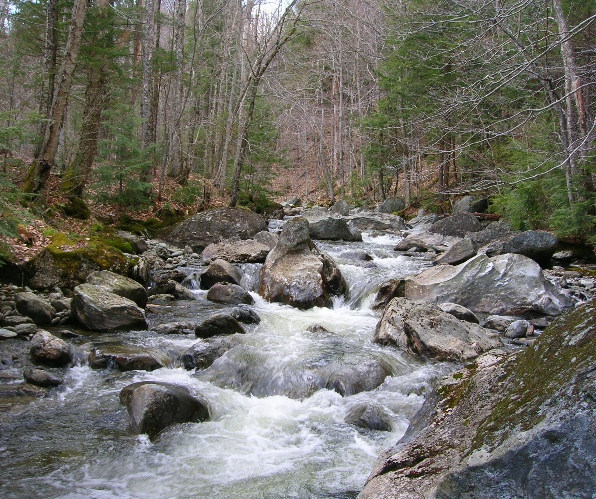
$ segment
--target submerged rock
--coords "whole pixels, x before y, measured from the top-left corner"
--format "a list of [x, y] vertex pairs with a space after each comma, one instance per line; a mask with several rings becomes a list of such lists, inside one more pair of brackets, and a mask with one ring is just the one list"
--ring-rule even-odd
[[268, 256], [262, 270], [259, 288], [259, 294], [269, 301], [285, 303], [300, 308], [307, 309], [316, 306], [329, 307], [332, 303], [332, 295], [345, 295], [347, 288], [346, 284], [337, 266], [327, 255], [319, 251], [310, 238], [308, 221], [303, 218], [296, 218], [285, 224], [282, 230], [279, 242]]
[[180, 423], [204, 421], [210, 418], [209, 408], [206, 402], [199, 400], [191, 395], [187, 388], [169, 383], [149, 382], [140, 382], [129, 385], [120, 391], [120, 402], [125, 405], [130, 417], [130, 426], [132, 431], [137, 434], [146, 433], [151, 438], [155, 437], [158, 433], [169, 426]]
[[364, 499], [418, 497], [523, 497], [539, 499], [546, 497], [589, 497], [596, 488], [596, 472], [593, 466], [596, 443], [596, 408], [594, 401], [596, 342], [596, 302], [592, 301], [557, 319], [536, 341], [533, 346], [514, 355], [488, 353], [478, 358], [474, 365], [459, 372], [437, 389], [435, 396], [429, 400], [415, 418], [403, 439], [379, 459], [360, 497]]

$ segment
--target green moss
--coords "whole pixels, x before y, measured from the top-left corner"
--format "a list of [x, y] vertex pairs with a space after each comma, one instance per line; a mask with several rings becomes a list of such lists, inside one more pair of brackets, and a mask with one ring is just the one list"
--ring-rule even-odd
[[541, 422], [549, 411], [549, 405], [555, 405], [573, 383], [574, 379], [582, 370], [592, 368], [596, 357], [596, 301], [592, 302], [557, 319], [543, 334], [533, 346], [503, 365], [504, 375], [501, 380], [494, 380], [497, 384], [505, 382], [500, 387], [502, 393], [489, 416], [480, 426], [474, 440], [473, 449], [477, 449], [483, 446], [496, 446], [506, 438], [507, 432], [498, 430], [518, 428], [525, 432]]

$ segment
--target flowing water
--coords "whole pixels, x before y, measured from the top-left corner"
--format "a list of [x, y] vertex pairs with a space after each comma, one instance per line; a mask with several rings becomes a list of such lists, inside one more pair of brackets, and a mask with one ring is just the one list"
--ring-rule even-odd
[[[429, 262], [392, 253], [396, 239], [387, 236], [378, 238], [366, 237], [363, 243], [316, 243], [337, 261], [351, 291], [349, 300], [337, 300], [333, 309], [297, 310], [287, 306], [267, 303], [253, 292], [261, 324], [247, 327], [238, 344], [204, 372], [184, 371], [176, 357], [200, 339], [185, 335], [161, 336], [146, 330], [111, 334], [85, 333], [76, 343], [81, 351], [115, 341], [159, 352], [167, 367], [152, 372], [93, 370], [83, 364], [67, 371], [65, 384], [44, 398], [12, 406], [2, 415], [0, 497], [189, 498], [354, 498], [363, 485], [378, 455], [402, 436], [433, 381], [448, 369], [445, 365], [420, 361], [391, 348], [378, 346], [372, 342], [379, 314], [369, 308], [380, 283], [420, 272]], [[150, 380], [166, 381], [186, 386], [191, 392], [209, 401], [212, 421], [171, 426], [155, 439], [129, 434], [126, 410], [119, 404], [119, 391], [129, 383]], [[327, 389], [314, 390], [308, 383], [318, 369], [342, 373], [356, 373], [366, 385], [369, 365], [391, 374], [377, 388], [358, 392]], [[224, 307], [208, 303], [204, 292], [196, 291], [197, 301], [179, 302], [149, 315], [150, 325], [180, 320], [195, 320]], [[362, 406], [377, 406], [390, 422], [391, 432], [362, 429], [344, 421], [352, 409]], [[258, 281], [259, 265], [244, 265], [244, 287], [253, 291]], [[369, 262], [350, 261], [345, 251], [364, 250], [374, 258]]]

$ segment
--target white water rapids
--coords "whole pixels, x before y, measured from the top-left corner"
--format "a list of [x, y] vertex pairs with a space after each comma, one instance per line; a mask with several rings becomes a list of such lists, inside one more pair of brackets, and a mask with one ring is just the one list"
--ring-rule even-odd
[[[152, 372], [138, 371], [123, 373], [80, 366], [68, 370], [65, 385], [44, 397], [12, 409], [3, 418], [0, 451], [4, 462], [0, 486], [0, 497], [127, 498], [345, 498], [357, 496], [380, 453], [403, 436], [411, 418], [421, 406], [428, 386], [447, 369], [445, 365], [416, 360], [394, 349], [373, 344], [373, 335], [380, 314], [369, 309], [376, 290], [386, 280], [417, 273], [428, 265], [426, 261], [393, 254], [394, 238], [365, 238], [364, 243], [316, 243], [336, 260], [351, 290], [348, 302], [338, 301], [333, 309], [317, 308], [305, 311], [266, 302], [253, 292], [261, 324], [248, 327], [241, 344], [282, 386], [293, 365], [325, 363], [338, 358], [357, 364], [373, 358], [383, 362], [393, 373], [376, 389], [342, 397], [338, 392], [323, 389], [302, 400], [279, 395], [259, 397], [217, 385], [171, 361], [169, 366]], [[119, 404], [119, 391], [130, 383], [151, 380], [181, 384], [210, 402], [212, 421], [171, 426], [152, 442], [146, 437], [129, 434], [126, 410]], [[185, 335], [161, 336], [144, 330], [112, 335], [86, 334], [79, 347], [84, 349], [116, 337], [124, 343], [157, 349], [173, 358], [199, 340]], [[344, 422], [349, 410], [359, 405], [375, 405], [391, 419], [392, 432], [365, 430]], [[202, 292], [197, 292], [197, 302], [178, 302], [169, 316], [149, 318], [152, 323], [196, 319], [211, 309]], [[343, 251], [362, 248], [374, 257], [370, 265], [341, 259]], [[328, 335], [307, 331], [314, 324], [329, 330]], [[254, 287], [248, 267], [245, 287]]]

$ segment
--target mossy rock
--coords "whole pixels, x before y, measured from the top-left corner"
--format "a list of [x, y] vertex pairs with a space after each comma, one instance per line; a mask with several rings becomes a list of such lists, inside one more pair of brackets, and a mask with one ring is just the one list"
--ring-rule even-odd
[[129, 242], [116, 237], [103, 238], [97, 237], [85, 238], [59, 233], [54, 235], [52, 243], [26, 265], [29, 286], [35, 289], [51, 289], [57, 286], [71, 288], [82, 283], [91, 272], [101, 270], [108, 270], [121, 275], [128, 275], [136, 263], [136, 259], [128, 257], [123, 253], [122, 249], [131, 250]]
[[74, 196], [69, 199], [69, 203], [63, 206], [62, 208], [66, 216], [83, 220], [88, 220], [91, 215], [91, 211], [84, 201], [80, 198]]

